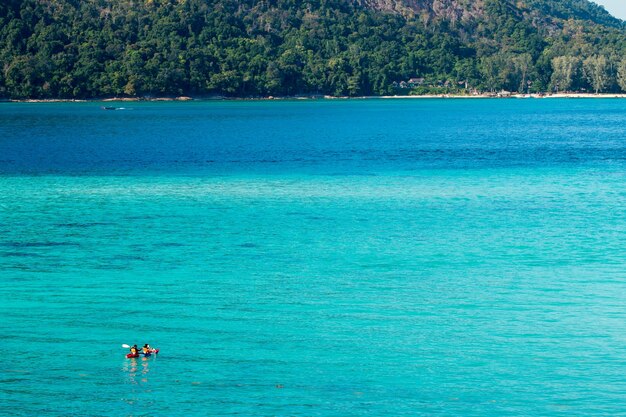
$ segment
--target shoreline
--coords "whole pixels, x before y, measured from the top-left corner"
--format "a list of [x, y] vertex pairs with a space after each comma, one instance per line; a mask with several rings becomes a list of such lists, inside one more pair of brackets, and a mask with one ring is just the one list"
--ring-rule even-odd
[[186, 96], [176, 97], [116, 97], [92, 99], [5, 99], [0, 101], [6, 103], [115, 103], [138, 102], [162, 102], [215, 101], [253, 101], [320, 100], [368, 100], [379, 99], [383, 100], [404, 99], [422, 99], [426, 100], [433, 99], [553, 99], [626, 99], [626, 93], [602, 93], [598, 94], [584, 93], [557, 93], [555, 94], [517, 94], [503, 95], [493, 94], [471, 95], [449, 94], [425, 95], [403, 95], [369, 96], [348, 97], [338, 96], [294, 96], [276, 97], [272, 96], [247, 98], [241, 97], [224, 97], [220, 96], [195, 98]]

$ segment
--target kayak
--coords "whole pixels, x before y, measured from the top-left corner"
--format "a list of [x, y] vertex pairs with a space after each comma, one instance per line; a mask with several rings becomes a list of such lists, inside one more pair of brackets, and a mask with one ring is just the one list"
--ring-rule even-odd
[[158, 354], [159, 350], [160, 349], [152, 349], [152, 350], [146, 353], [143, 353], [144, 357], [149, 357], [153, 355], [154, 353], [154, 355]]
[[126, 358], [137, 358], [141, 356], [148, 357], [152, 356], [154, 353], [154, 355], [158, 354], [159, 350], [160, 349], [152, 349], [152, 350], [146, 353], [141, 352], [139, 353], [134, 353], [136, 354], [130, 353], [126, 354]]

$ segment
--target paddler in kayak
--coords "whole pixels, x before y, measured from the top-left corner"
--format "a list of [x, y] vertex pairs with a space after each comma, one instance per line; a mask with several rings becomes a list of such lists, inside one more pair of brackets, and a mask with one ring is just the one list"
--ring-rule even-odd
[[130, 353], [133, 355], [137, 355], [138, 353], [138, 348], [136, 344], [134, 345], [130, 348]]
[[159, 349], [153, 348], [148, 344], [145, 344], [142, 348], [142, 352], [140, 353], [143, 353], [144, 357], [149, 357], [154, 354], [157, 354], [159, 351]]

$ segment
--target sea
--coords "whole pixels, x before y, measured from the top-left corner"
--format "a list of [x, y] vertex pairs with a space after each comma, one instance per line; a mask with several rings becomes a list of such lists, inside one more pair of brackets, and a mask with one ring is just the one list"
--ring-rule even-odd
[[[309, 100], [94, 103], [0, 103], [0, 416], [391, 416], [626, 416], [626, 99], [365, 99], [361, 100]], [[148, 343], [161, 351], [151, 358], [127, 359], [125, 345]]]

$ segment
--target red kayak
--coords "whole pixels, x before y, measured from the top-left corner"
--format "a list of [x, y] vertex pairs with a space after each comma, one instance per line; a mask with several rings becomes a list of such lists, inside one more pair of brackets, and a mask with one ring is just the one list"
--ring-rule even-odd
[[132, 354], [134, 353], [128, 353], [126, 356], [126, 358], [137, 358], [143, 355], [145, 357], [149, 357], [153, 355], [154, 354], [158, 354], [159, 350], [160, 349], [153, 349], [146, 353], [143, 353], [143, 352]]

